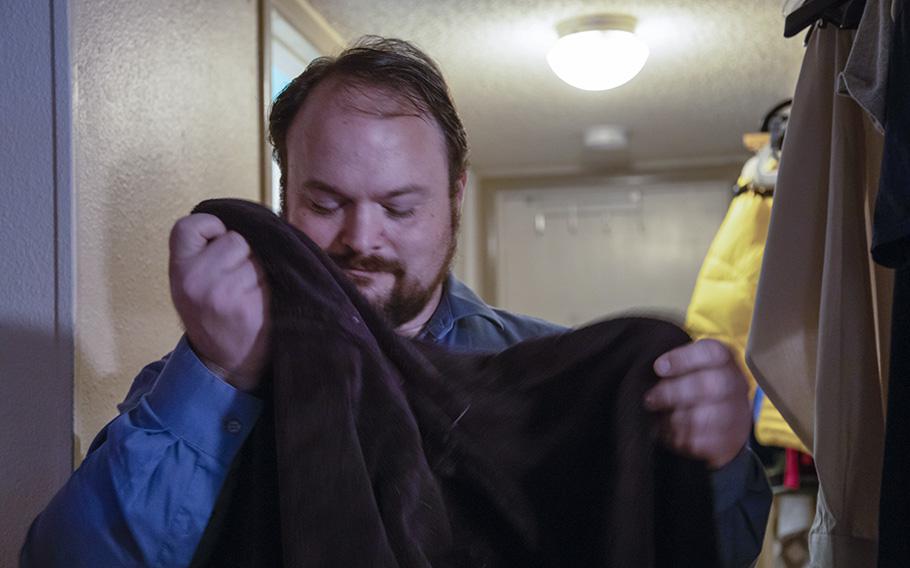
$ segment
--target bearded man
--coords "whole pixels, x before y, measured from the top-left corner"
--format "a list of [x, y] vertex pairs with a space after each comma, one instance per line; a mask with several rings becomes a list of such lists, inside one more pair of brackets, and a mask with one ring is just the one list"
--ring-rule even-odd
[[[270, 114], [270, 135], [281, 172], [282, 215], [328, 253], [372, 304], [387, 317], [400, 334], [463, 349], [500, 350], [522, 340], [562, 331], [558, 325], [489, 307], [450, 273], [466, 179], [467, 145], [465, 132], [441, 73], [429, 57], [407, 42], [368, 36], [335, 58], [318, 58], [279, 95]], [[44, 566], [189, 565], [231, 464], [258, 418], [263, 403], [258, 397], [269, 339], [268, 288], [246, 241], [211, 215], [196, 214], [177, 221], [170, 238], [171, 296], [187, 332], [170, 355], [144, 368], [136, 378], [119, 414], [95, 439], [84, 462], [32, 526], [22, 556], [24, 565]], [[760, 550], [771, 497], [762, 468], [746, 446], [751, 420], [745, 380], [728, 349], [711, 340], [686, 345], [657, 359], [654, 369], [663, 379], [642, 402], [660, 416], [663, 440], [673, 451], [705, 461], [713, 471], [717, 535], [724, 566], [749, 566]]]

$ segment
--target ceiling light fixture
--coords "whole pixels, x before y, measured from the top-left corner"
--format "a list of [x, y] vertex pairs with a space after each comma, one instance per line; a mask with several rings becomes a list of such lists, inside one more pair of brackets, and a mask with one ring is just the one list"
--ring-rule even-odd
[[612, 89], [629, 81], [641, 71], [649, 55], [649, 49], [642, 39], [635, 35], [636, 18], [624, 15], [596, 14], [571, 19], [558, 23], [557, 28], [560, 37], [547, 56], [548, 63], [556, 75], [565, 82], [579, 89], [594, 91]]

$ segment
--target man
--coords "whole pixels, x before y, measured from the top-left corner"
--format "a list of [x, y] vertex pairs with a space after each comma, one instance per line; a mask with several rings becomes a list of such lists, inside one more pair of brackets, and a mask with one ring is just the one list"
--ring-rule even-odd
[[[439, 70], [426, 56], [404, 41], [366, 38], [336, 59], [318, 59], [277, 98], [270, 117], [270, 134], [280, 168], [283, 215], [321, 246], [401, 334], [461, 348], [500, 349], [524, 339], [560, 331], [556, 325], [490, 308], [449, 274], [465, 183], [467, 145], [465, 134]], [[187, 331], [170, 356], [145, 368], [137, 377], [117, 417], [95, 439], [84, 462], [33, 525], [22, 554], [24, 565], [188, 565], [203, 533], [230, 464], [257, 419], [262, 403], [257, 397], [269, 338], [268, 290], [246, 242], [211, 215], [192, 215], [177, 222], [170, 236], [172, 298]], [[760, 466], [745, 446], [751, 422], [745, 382], [726, 348], [716, 342], [702, 341], [667, 353], [654, 363], [663, 380], [642, 402], [660, 415], [664, 440], [675, 451], [704, 460], [714, 470], [717, 528], [724, 563], [733, 566], [748, 565], [759, 552], [771, 496]]]

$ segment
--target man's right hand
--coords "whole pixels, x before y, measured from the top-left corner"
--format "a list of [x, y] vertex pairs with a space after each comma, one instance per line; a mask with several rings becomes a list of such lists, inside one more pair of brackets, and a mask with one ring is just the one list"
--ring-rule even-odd
[[183, 323], [190, 343], [196, 353], [210, 369], [238, 389], [250, 391], [258, 387], [265, 362], [268, 345], [268, 291], [261, 270], [244, 238], [234, 231], [228, 231], [219, 218], [208, 214], [193, 214], [177, 221], [170, 234], [170, 254], [169, 271], [172, 300]]

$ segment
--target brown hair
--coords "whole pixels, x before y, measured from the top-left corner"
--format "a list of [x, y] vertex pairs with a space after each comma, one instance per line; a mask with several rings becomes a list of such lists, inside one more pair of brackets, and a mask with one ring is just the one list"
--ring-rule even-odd
[[404, 40], [365, 35], [336, 57], [321, 57], [312, 61], [303, 72], [287, 85], [274, 101], [269, 118], [269, 138], [273, 148], [273, 156], [280, 169], [281, 210], [286, 211], [287, 153], [287, 134], [293, 120], [314, 88], [328, 77], [342, 77], [355, 86], [378, 87], [396, 94], [422, 114], [433, 117], [441, 128], [447, 146], [450, 189], [454, 194], [456, 182], [466, 169], [468, 152], [466, 134], [440, 70], [432, 59], [412, 44]]

